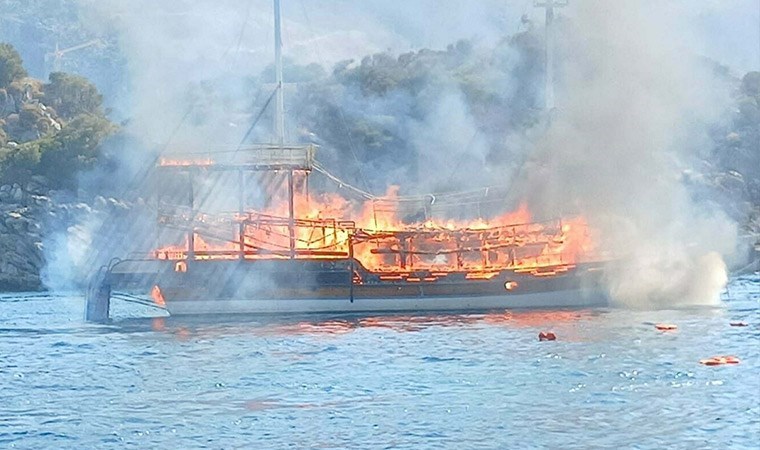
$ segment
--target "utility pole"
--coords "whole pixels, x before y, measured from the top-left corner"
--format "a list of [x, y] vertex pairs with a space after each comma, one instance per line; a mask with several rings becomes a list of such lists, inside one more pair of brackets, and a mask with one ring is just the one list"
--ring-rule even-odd
[[538, 7], [545, 8], [546, 11], [545, 18], [545, 106], [547, 111], [551, 111], [555, 107], [554, 100], [554, 32], [553, 28], [554, 12], [554, 8], [563, 7], [568, 4], [568, 0], [546, 0], [540, 1], [536, 0], [533, 7]]
[[52, 68], [53, 72], [60, 72], [62, 67], [62, 59], [64, 55], [68, 53], [86, 48], [95, 45], [104, 45], [104, 42], [100, 39], [95, 39], [79, 45], [64, 49], [60, 49], [58, 44], [56, 41], [55, 51], [51, 52], [45, 54], [46, 61], [52, 58]]

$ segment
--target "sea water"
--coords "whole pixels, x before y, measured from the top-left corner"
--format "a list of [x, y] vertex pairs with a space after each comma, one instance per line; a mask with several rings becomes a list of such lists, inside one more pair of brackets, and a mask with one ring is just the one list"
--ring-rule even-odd
[[[758, 448], [760, 444], [760, 276], [732, 279], [719, 308], [649, 311], [606, 309], [563, 311], [498, 311], [468, 314], [259, 317], [221, 317], [198, 319], [120, 319], [107, 326], [84, 323], [82, 297], [74, 295], [30, 294], [0, 296], [0, 448], [141, 448], [351, 449], [586, 448]], [[699, 364], [700, 359], [727, 353], [742, 359], [739, 365], [709, 367]], [[677, 331], [657, 331], [654, 323], [675, 323]], [[556, 333], [557, 341], [538, 341], [541, 330]], [[729, 326], [740, 320], [749, 326]], [[128, 307], [113, 305], [124, 314]]]

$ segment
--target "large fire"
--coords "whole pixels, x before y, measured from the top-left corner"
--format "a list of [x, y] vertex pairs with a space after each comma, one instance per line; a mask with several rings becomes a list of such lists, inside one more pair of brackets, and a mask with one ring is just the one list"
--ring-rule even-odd
[[[407, 281], [432, 281], [438, 273], [464, 272], [467, 278], [491, 278], [506, 269], [529, 272], [538, 276], [551, 275], [570, 269], [577, 263], [591, 258], [594, 248], [586, 222], [582, 217], [535, 223], [526, 204], [516, 210], [493, 218], [464, 221], [427, 219], [410, 223], [402, 220], [393, 208], [379, 208], [375, 200], [367, 200], [358, 205], [334, 194], [311, 196], [297, 193], [294, 197], [294, 219], [292, 225], [288, 218], [288, 202], [281, 198], [275, 198], [272, 206], [262, 211], [218, 215], [166, 216], [161, 219], [165, 224], [188, 230], [184, 242], [156, 250], [153, 257], [173, 260], [256, 259], [297, 258], [337, 259], [354, 257], [367, 270], [381, 274], [383, 279], [403, 279]], [[392, 201], [395, 194], [392, 190], [384, 201]]]

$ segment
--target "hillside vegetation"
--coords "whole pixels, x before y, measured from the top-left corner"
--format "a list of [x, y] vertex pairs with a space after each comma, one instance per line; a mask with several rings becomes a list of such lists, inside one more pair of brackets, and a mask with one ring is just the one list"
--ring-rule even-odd
[[8, 44], [0, 44], [0, 184], [17, 183], [23, 185], [36, 176], [44, 177], [52, 188], [73, 189], [77, 187], [77, 175], [96, 166], [99, 160], [102, 142], [117, 129], [106, 117], [102, 106], [103, 100], [96, 87], [82, 76], [57, 72], [51, 73], [47, 82], [29, 77], [16, 50]]

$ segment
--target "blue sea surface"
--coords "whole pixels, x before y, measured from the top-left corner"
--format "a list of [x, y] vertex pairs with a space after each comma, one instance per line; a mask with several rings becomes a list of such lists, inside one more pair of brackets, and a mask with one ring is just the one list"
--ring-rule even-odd
[[[720, 308], [653, 311], [606, 309], [567, 311], [500, 311], [478, 314], [257, 317], [126, 319], [102, 326], [83, 322], [83, 298], [75, 295], [26, 294], [0, 296], [0, 448], [106, 449], [111, 448], [379, 449], [672, 448], [760, 448], [760, 276], [732, 279]], [[742, 360], [738, 365], [707, 367], [698, 360], [715, 355], [734, 355]], [[541, 331], [554, 331], [558, 340], [540, 342], [537, 337]], [[676, 323], [677, 331], [657, 331], [654, 323]], [[748, 323], [745, 327], [729, 326], [734, 320]]]

